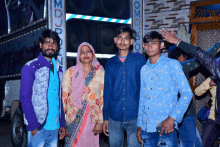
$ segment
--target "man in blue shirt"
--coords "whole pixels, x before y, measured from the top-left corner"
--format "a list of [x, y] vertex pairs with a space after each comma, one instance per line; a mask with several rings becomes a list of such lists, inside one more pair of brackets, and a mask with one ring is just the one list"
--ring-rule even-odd
[[[177, 134], [176, 130], [177, 124], [181, 122], [184, 114], [187, 109], [192, 98], [192, 92], [188, 82], [182, 70], [182, 67], [178, 61], [169, 58], [164, 55], [160, 50], [164, 47], [164, 43], [161, 35], [157, 31], [152, 31], [144, 36], [144, 48], [149, 58], [146, 64], [141, 69], [141, 79], [140, 102], [138, 114], [138, 120], [137, 124], [138, 128], [137, 135], [138, 141], [149, 147], [161, 146], [178, 147], [177, 138]], [[180, 97], [178, 101], [178, 93], [180, 93]], [[156, 132], [160, 129], [160, 133]]]
[[109, 137], [110, 147], [122, 147], [124, 138], [124, 130], [126, 130], [128, 139], [127, 144], [128, 147], [136, 147], [140, 146], [136, 138], [136, 134], [137, 128], [136, 126], [138, 109], [140, 92], [140, 69], [146, 62], [144, 55], [140, 54], [136, 54], [128, 50], [133, 43], [133, 39], [132, 30], [127, 26], [123, 26], [118, 28], [116, 33], [117, 35], [114, 39], [116, 46], [119, 50], [115, 56], [107, 60], [105, 67], [104, 99], [103, 114], [104, 119], [103, 126], [103, 131], [105, 135]]

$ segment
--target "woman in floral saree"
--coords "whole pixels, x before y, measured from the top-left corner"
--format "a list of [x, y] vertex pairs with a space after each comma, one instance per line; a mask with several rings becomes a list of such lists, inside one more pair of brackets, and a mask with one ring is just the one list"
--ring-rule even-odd
[[66, 115], [66, 124], [67, 130], [66, 134], [65, 143], [66, 147], [99, 147], [99, 135], [102, 131], [103, 116], [102, 112], [103, 104], [103, 99], [104, 77], [104, 69], [100, 64], [95, 57], [95, 52], [93, 48], [89, 43], [84, 42], [79, 45], [77, 55], [77, 61], [76, 66], [71, 67], [65, 72], [62, 85], [63, 89], [63, 95], [62, 97], [63, 101], [64, 111]]

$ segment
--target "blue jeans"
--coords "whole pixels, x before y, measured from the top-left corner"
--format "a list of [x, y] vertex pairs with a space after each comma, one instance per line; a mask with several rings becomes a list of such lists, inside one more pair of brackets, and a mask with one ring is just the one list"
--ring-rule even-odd
[[195, 147], [203, 147], [203, 145], [201, 137], [197, 128], [196, 126], [196, 142]]
[[191, 115], [183, 119], [182, 123], [180, 124], [178, 129], [179, 133], [180, 145], [180, 147], [202, 147], [202, 143], [201, 138], [199, 134], [199, 133], [196, 132], [197, 128], [196, 130], [196, 120], [194, 115]]
[[124, 134], [124, 130], [126, 130], [127, 134], [127, 147], [140, 147], [141, 145], [138, 141], [136, 135], [137, 129], [136, 125], [137, 121], [137, 119], [132, 120], [128, 121], [115, 121], [110, 118], [109, 119], [109, 139], [110, 147], [121, 147], [123, 146]]
[[28, 130], [28, 147], [57, 147], [58, 137], [58, 135], [59, 129], [53, 130], [46, 130], [43, 128], [37, 132], [33, 137], [30, 130], [29, 132]]
[[149, 132], [141, 131], [141, 135], [143, 142], [144, 147], [178, 147], [177, 134], [177, 133], [175, 130], [174, 132], [167, 135], [166, 134], [162, 134], [162, 136], [159, 136], [158, 132]]

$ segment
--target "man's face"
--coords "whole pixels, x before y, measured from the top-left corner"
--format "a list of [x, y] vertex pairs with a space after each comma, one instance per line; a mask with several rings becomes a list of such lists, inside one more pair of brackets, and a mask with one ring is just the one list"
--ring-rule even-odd
[[42, 55], [47, 58], [51, 58], [50, 59], [56, 56], [57, 50], [58, 50], [58, 46], [56, 42], [56, 41], [51, 38], [45, 38], [42, 45], [42, 43], [40, 43], [40, 47], [42, 50]]
[[130, 33], [129, 32], [125, 32], [118, 35], [118, 36], [114, 38], [114, 43], [115, 41], [116, 47], [120, 50], [128, 50], [131, 44], [132, 45], [134, 41], [134, 40], [130, 38]]
[[149, 57], [151, 57], [155, 56], [160, 55], [161, 51], [162, 47], [163, 49], [164, 43], [163, 42], [160, 44], [158, 39], [153, 39], [151, 42], [145, 43], [143, 45], [144, 48], [146, 53]]

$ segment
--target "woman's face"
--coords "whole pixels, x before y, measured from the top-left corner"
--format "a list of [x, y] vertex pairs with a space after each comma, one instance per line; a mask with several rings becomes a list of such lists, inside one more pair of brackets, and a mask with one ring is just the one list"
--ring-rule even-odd
[[92, 51], [88, 46], [84, 45], [85, 46], [82, 46], [80, 50], [80, 54], [79, 58], [81, 62], [81, 63], [85, 64], [86, 63], [91, 63], [93, 60], [93, 52]]

